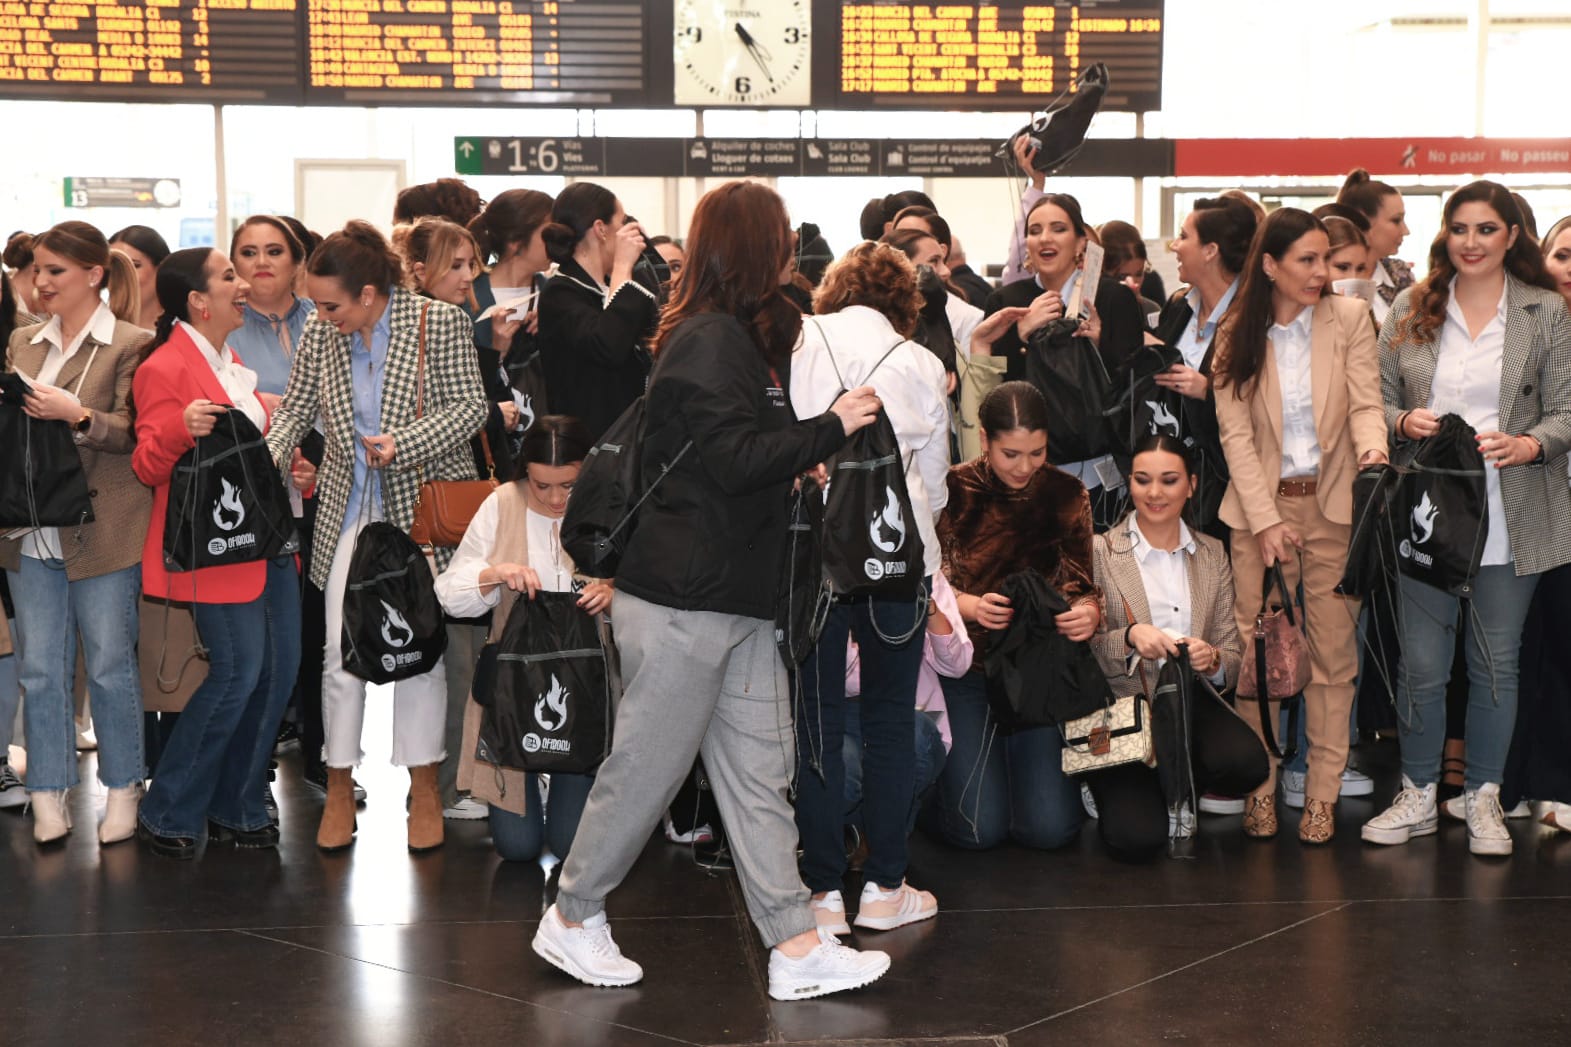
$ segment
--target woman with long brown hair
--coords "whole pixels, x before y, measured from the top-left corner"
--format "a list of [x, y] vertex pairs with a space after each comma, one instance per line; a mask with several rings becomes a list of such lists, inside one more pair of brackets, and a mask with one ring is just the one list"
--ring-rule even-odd
[[[1231, 478], [1218, 515], [1233, 529], [1231, 545], [1236, 592], [1235, 612], [1245, 651], [1251, 647], [1267, 569], [1279, 564], [1290, 592], [1302, 582], [1312, 676], [1304, 694], [1309, 752], [1305, 805], [1298, 836], [1305, 843], [1324, 844], [1334, 836], [1334, 811], [1349, 746], [1348, 725], [1357, 670], [1357, 603], [1334, 593], [1345, 569], [1352, 519], [1352, 483], [1358, 469], [1388, 458], [1382, 407], [1375, 391], [1378, 370], [1373, 333], [1362, 301], [1321, 294], [1328, 279], [1329, 240], [1322, 221], [1297, 208], [1281, 208], [1260, 225], [1244, 268], [1243, 282], [1220, 330], [1214, 372], [1217, 420]], [[1244, 832], [1259, 839], [1276, 835], [1275, 766], [1270, 776], [1246, 801]], [[1259, 731], [1259, 708], [1243, 701], [1239, 712]]]
[[790, 408], [785, 377], [803, 317], [780, 289], [791, 277], [792, 234], [784, 205], [772, 189], [734, 181], [708, 192], [694, 209], [686, 268], [657, 335], [657, 362], [647, 396], [642, 461], [646, 481], [664, 475], [648, 492], [616, 580], [612, 608], [626, 689], [616, 713], [614, 750], [601, 765], [562, 873], [557, 901], [543, 915], [532, 947], [544, 959], [586, 984], [623, 987], [642, 980], [642, 967], [621, 955], [606, 924], [605, 899], [630, 870], [700, 752], [727, 827], [748, 909], [770, 952], [769, 991], [777, 999], [806, 998], [868, 984], [888, 970], [887, 954], [851, 951], [818, 927], [796, 864], [797, 830], [786, 796], [794, 764], [790, 686], [774, 640], [775, 594], [786, 535], [787, 496], [794, 478], [839, 449], [851, 433], [872, 422], [880, 406], [870, 386], [843, 393], [821, 416], [797, 422]]
[[[1571, 496], [1566, 483], [1566, 451], [1571, 448], [1571, 316], [1509, 190], [1497, 183], [1476, 180], [1453, 193], [1444, 206], [1442, 230], [1431, 246], [1428, 276], [1398, 298], [1380, 331], [1381, 371], [1387, 421], [1397, 441], [1419, 440], [1437, 433], [1442, 415], [1457, 414], [1474, 429], [1486, 467], [1486, 528], [1483, 549], [1464, 618], [1469, 686], [1466, 726], [1467, 763], [1463, 803], [1471, 853], [1500, 856], [1513, 851], [1498, 794], [1516, 715], [1523, 627], [1541, 574], [1571, 561]], [[1389, 808], [1363, 827], [1365, 841], [1394, 845], [1436, 831], [1438, 777], [1445, 738], [1444, 693], [1451, 671], [1460, 607], [1457, 595], [1404, 576], [1400, 578], [1403, 667], [1397, 688], [1404, 785]]]

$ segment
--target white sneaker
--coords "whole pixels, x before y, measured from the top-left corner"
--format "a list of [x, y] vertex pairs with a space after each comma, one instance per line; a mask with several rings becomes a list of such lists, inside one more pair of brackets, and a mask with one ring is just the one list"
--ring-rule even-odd
[[1562, 803], [1554, 801], [1539, 801], [1535, 806], [1536, 821], [1552, 830], [1563, 832], [1571, 832], [1571, 804]]
[[1243, 813], [1245, 806], [1245, 799], [1241, 797], [1230, 797], [1214, 794], [1205, 794], [1200, 797], [1199, 806], [1199, 812], [1214, 815], [1235, 815]]
[[1280, 775], [1283, 799], [1284, 804], [1289, 807], [1300, 808], [1304, 807], [1307, 776], [1306, 772], [1283, 770]]
[[1405, 844], [1411, 837], [1432, 834], [1437, 831], [1438, 817], [1436, 796], [1438, 787], [1434, 782], [1422, 787], [1416, 786], [1407, 776], [1402, 777], [1403, 787], [1389, 808], [1364, 824], [1361, 830], [1361, 838], [1368, 842], [1385, 845]]
[[[1440, 813], [1445, 817], [1464, 823], [1467, 818], [1466, 799], [1465, 794], [1459, 794], [1441, 803]], [[1534, 817], [1533, 805], [1529, 801], [1524, 799], [1503, 815], [1509, 820], [1525, 819]], [[1571, 826], [1571, 819], [1566, 823]], [[1566, 809], [1571, 813], [1571, 808]]]
[[1187, 801], [1176, 808], [1169, 808], [1169, 837], [1175, 839], [1189, 839], [1195, 835], [1196, 827], [1196, 818]]
[[889, 930], [932, 918], [937, 915], [938, 905], [933, 894], [912, 887], [904, 882], [894, 890], [885, 891], [871, 880], [864, 885], [859, 904], [859, 911], [854, 923], [858, 928], [874, 930]]
[[72, 825], [69, 807], [69, 790], [52, 790], [28, 793], [34, 820], [34, 838], [37, 843], [46, 844], [61, 840], [70, 832]]
[[1513, 843], [1505, 825], [1505, 818], [1499, 802], [1499, 785], [1495, 783], [1486, 783], [1475, 790], [1465, 791], [1470, 852], [1477, 855], [1506, 856], [1512, 853]]
[[100, 843], [107, 845], [131, 839], [136, 830], [138, 809], [142, 796], [142, 785], [138, 782], [126, 787], [109, 789], [105, 818], [100, 824], [98, 832]]
[[1339, 791], [1339, 797], [1359, 797], [1371, 795], [1374, 790], [1374, 782], [1370, 777], [1350, 767], [1344, 770], [1341, 776], [1341, 783]]
[[679, 831], [668, 813], [664, 820], [664, 833], [669, 842], [681, 845], [690, 845], [713, 842], [714, 837], [713, 828], [707, 824], [700, 825], [687, 832]]
[[25, 806], [28, 801], [24, 783], [8, 762], [0, 761], [0, 809], [10, 809]]
[[481, 820], [489, 818], [489, 806], [468, 796], [460, 796], [457, 802], [451, 806], [444, 808], [443, 813], [444, 819], [461, 820]]
[[1088, 785], [1082, 781], [1080, 788], [1080, 793], [1082, 804], [1088, 818], [1095, 820], [1099, 818], [1099, 814], [1095, 799]]
[[810, 905], [820, 930], [835, 935], [850, 933], [850, 927], [847, 922], [842, 893], [837, 890], [826, 892], [824, 899], [810, 899]]
[[890, 967], [890, 956], [882, 951], [871, 950], [857, 951], [843, 945], [833, 935], [820, 931], [820, 944], [802, 958], [787, 957], [778, 947], [770, 950], [768, 995], [777, 1000], [808, 999], [864, 986], [880, 978]]
[[1533, 818], [1533, 810], [1531, 802], [1526, 799], [1520, 799], [1516, 805], [1509, 810], [1505, 811], [1505, 817], [1509, 820], [1516, 820]]
[[643, 970], [638, 964], [624, 957], [612, 938], [604, 911], [584, 921], [582, 928], [570, 928], [563, 923], [554, 902], [543, 916], [532, 944], [535, 953], [569, 975], [590, 986], [617, 987], [635, 984], [643, 978]]

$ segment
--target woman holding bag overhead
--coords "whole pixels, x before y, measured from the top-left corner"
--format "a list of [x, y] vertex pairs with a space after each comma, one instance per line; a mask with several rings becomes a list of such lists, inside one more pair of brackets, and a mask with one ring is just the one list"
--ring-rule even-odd
[[15, 636], [29, 755], [27, 777], [37, 843], [62, 840], [70, 830], [69, 791], [78, 781], [72, 687], [78, 633], [94, 706], [99, 744], [99, 777], [110, 793], [98, 839], [105, 844], [129, 839], [134, 832], [143, 774], [141, 689], [136, 657], [141, 551], [131, 537], [145, 532], [150, 511], [149, 495], [132, 471], [133, 436], [129, 410], [132, 376], [149, 333], [133, 326], [138, 294], [135, 270], [126, 255], [110, 249], [101, 232], [86, 223], [70, 220], [34, 238], [33, 286], [51, 320], [14, 330], [8, 343], [6, 369], [24, 375], [31, 387], [23, 409], [31, 418], [70, 425], [79, 453], [95, 519], [80, 526], [37, 529], [19, 540], [0, 542], [0, 555], [16, 605]]
[[[1571, 447], [1571, 318], [1507, 188], [1478, 180], [1454, 192], [1443, 208], [1443, 227], [1430, 249], [1429, 276], [1398, 296], [1381, 329], [1381, 370], [1387, 420], [1397, 441], [1421, 440], [1440, 431], [1440, 415], [1457, 414], [1475, 430], [1486, 473], [1487, 532], [1464, 619], [1469, 686], [1466, 726], [1467, 765], [1463, 804], [1472, 854], [1509, 855], [1513, 849], [1498, 797], [1516, 715], [1522, 631], [1541, 573], [1571, 561], [1571, 496], [1567, 487], [1566, 451]], [[1393, 845], [1436, 831], [1436, 794], [1446, 727], [1444, 696], [1453, 661], [1459, 605], [1457, 596], [1403, 575], [1400, 580], [1403, 670], [1398, 681], [1403, 784], [1391, 807], [1363, 826], [1363, 839]]]
[[[483, 424], [486, 409], [467, 316], [454, 305], [426, 301], [400, 286], [400, 263], [381, 235], [366, 222], [352, 221], [324, 241], [307, 261], [306, 288], [318, 311], [305, 328], [283, 401], [275, 413], [267, 444], [281, 467], [321, 412], [326, 447], [318, 476], [318, 507], [311, 578], [326, 598], [326, 648], [323, 679], [324, 750], [328, 773], [328, 794], [316, 843], [324, 850], [342, 849], [354, 842], [355, 812], [351, 771], [362, 759], [360, 737], [364, 715], [365, 681], [344, 670], [342, 643], [344, 595], [356, 539], [367, 522], [378, 519], [406, 531], [412, 526], [422, 482], [476, 478], [467, 440]], [[417, 851], [439, 847], [444, 837], [436, 767], [442, 761], [447, 682], [440, 661], [429, 672], [395, 683], [393, 762], [411, 768], [409, 847]], [[437, 566], [445, 566], [453, 551], [437, 548]]]
[[[267, 402], [277, 403], [276, 395], [256, 392], [257, 377], [224, 342], [243, 323], [247, 286], [224, 255], [209, 247], [175, 251], [160, 266], [156, 283], [162, 318], [133, 384], [138, 441], [131, 460], [139, 479], [154, 489], [152, 518], [143, 546], [143, 590], [149, 597], [190, 602], [200, 640], [209, 652], [209, 668], [166, 741], [139, 818], [139, 834], [155, 853], [181, 860], [194, 857], [204, 833], [210, 843], [231, 842], [242, 848], [271, 848], [278, 844], [279, 832], [265, 806], [266, 773], [278, 727], [298, 669], [301, 639], [298, 571], [292, 555], [185, 571], [165, 570], [165, 526], [175, 465], [230, 411], [239, 411], [261, 432], [268, 426]], [[255, 479], [258, 484], [282, 483], [274, 473]], [[203, 503], [197, 512], [215, 511]]]
[[[1344, 572], [1352, 522], [1352, 483], [1358, 469], [1388, 460], [1383, 409], [1376, 392], [1378, 373], [1374, 336], [1363, 301], [1321, 295], [1328, 278], [1329, 239], [1320, 220], [1297, 208], [1282, 208], [1270, 215], [1258, 231], [1243, 272], [1243, 281], [1219, 333], [1213, 378], [1220, 435], [1231, 478], [1218, 515], [1230, 527], [1238, 629], [1246, 652], [1252, 650], [1256, 617], [1265, 598], [1266, 569], [1279, 564], [1290, 592], [1302, 583], [1312, 677], [1303, 695], [1310, 748], [1305, 805], [1298, 836], [1305, 843], [1324, 844], [1334, 836], [1334, 811], [1349, 746], [1349, 722], [1357, 665], [1357, 603], [1333, 592]], [[1270, 776], [1246, 801], [1244, 832], [1259, 839], [1276, 835], [1275, 766]], [[1239, 711], [1263, 735], [1258, 705], [1241, 701]]]

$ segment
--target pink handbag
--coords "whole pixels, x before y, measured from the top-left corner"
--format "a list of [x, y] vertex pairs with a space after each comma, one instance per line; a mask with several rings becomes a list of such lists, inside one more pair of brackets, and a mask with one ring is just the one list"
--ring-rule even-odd
[[[1266, 569], [1261, 607], [1257, 615], [1254, 633], [1254, 659], [1244, 659], [1236, 692], [1240, 698], [1255, 698], [1258, 703], [1264, 738], [1269, 751], [1284, 759], [1291, 759], [1296, 753], [1296, 738], [1301, 696], [1311, 679], [1311, 662], [1302, 620], [1303, 605], [1290, 594], [1279, 563]], [[1274, 737], [1275, 709], [1272, 702], [1290, 702], [1290, 721], [1286, 752], [1279, 750]], [[1281, 594], [1281, 605], [1270, 605], [1273, 586]]]

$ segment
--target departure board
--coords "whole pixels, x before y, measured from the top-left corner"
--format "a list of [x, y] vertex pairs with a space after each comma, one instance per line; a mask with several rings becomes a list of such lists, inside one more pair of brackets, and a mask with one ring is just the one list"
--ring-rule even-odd
[[175, 101], [298, 104], [302, 99], [297, 0], [91, 0], [87, 2], [0, 0], [0, 97], [49, 98], [90, 101]]
[[302, 0], [307, 10], [309, 101], [318, 103], [463, 105], [484, 102], [602, 105], [642, 104], [646, 87], [645, 3], [608, 0]]
[[[817, 68], [814, 104], [826, 108], [868, 108], [893, 107], [994, 110], [1041, 107], [1072, 84], [1084, 67], [1105, 61], [1112, 81], [1102, 107], [1111, 110], [1144, 111], [1160, 109], [1164, 7], [1162, 0], [1001, 0], [997, 3], [915, 4], [878, 0], [824, 4], [821, 0], [818, 33], [821, 48], [832, 31], [837, 39]], [[838, 17], [832, 25], [827, 18], [838, 6]]]

